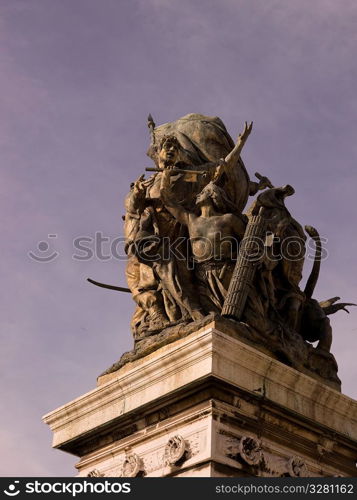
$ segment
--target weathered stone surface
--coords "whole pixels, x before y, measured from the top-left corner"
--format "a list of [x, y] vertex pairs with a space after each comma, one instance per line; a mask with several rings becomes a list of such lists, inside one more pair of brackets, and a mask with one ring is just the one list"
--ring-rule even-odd
[[212, 314], [200, 320], [184, 325], [180, 324], [166, 329], [159, 333], [151, 335], [137, 342], [133, 351], [123, 354], [118, 362], [114, 364], [99, 376], [98, 380], [99, 384], [108, 379], [107, 375], [112, 374], [128, 363], [138, 360], [162, 347], [187, 336], [196, 331], [206, 326], [215, 328], [255, 347], [265, 353], [327, 384], [335, 389], [340, 391], [341, 383], [337, 375], [337, 364], [332, 354], [325, 351], [317, 349], [303, 341], [302, 337], [293, 331], [277, 332], [270, 334], [269, 343], [264, 342], [265, 337], [244, 323], [227, 319], [217, 314]]
[[[162, 347], [141, 359], [127, 364], [117, 371], [100, 378], [98, 388], [43, 417], [54, 432], [54, 446], [80, 456], [79, 475], [86, 476], [94, 470], [105, 476], [121, 476], [127, 456], [138, 457], [136, 461], [140, 466], [137, 472], [147, 476], [253, 476], [315, 476], [354, 475], [357, 452], [357, 402], [343, 395], [324, 384], [290, 367], [215, 327], [207, 325], [196, 332]], [[181, 456], [170, 465], [167, 460], [167, 447], [179, 436], [184, 445]]]

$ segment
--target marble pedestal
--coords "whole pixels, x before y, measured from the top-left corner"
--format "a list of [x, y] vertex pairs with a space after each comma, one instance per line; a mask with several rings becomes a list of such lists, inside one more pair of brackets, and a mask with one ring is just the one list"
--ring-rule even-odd
[[256, 476], [276, 477], [283, 476], [356, 476], [357, 444], [357, 402], [341, 394], [323, 383], [293, 369], [240, 340], [236, 334], [221, 331], [214, 321], [201, 329], [111, 373], [99, 378], [97, 388], [46, 415], [44, 419], [53, 432], [53, 446], [80, 457], [77, 465], [79, 476], [178, 476], [221, 477]]

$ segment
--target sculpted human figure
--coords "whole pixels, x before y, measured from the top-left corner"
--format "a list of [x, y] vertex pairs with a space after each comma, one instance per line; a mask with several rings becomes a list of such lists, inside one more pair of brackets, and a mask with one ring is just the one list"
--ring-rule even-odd
[[220, 312], [227, 292], [237, 251], [237, 243], [244, 235], [246, 220], [241, 214], [233, 214], [234, 207], [225, 194], [223, 190], [211, 181], [199, 194], [196, 199], [197, 214], [186, 210], [176, 203], [169, 183], [170, 173], [166, 171], [162, 173], [161, 184], [161, 197], [165, 204], [167, 209], [179, 222], [187, 227], [190, 240], [195, 267], [195, 276], [199, 289], [202, 304], [206, 313], [215, 312]]
[[[245, 123], [244, 130], [238, 137], [237, 142], [225, 157], [218, 158], [214, 161], [202, 161], [198, 163], [190, 163], [190, 155], [181, 145], [175, 135], [164, 135], [157, 148], [156, 163], [159, 170], [168, 169], [173, 170], [170, 182], [178, 196], [177, 201], [188, 209], [193, 209], [196, 195], [212, 180], [225, 191], [227, 197], [235, 206], [238, 212], [242, 211], [246, 202], [248, 195], [255, 195], [258, 191], [272, 186], [268, 178], [258, 175], [259, 182], [250, 181], [244, 168], [245, 177], [242, 183], [238, 174], [243, 172], [240, 163], [240, 154], [252, 130], [253, 123]], [[147, 195], [152, 199], [160, 199], [160, 187], [161, 171], [146, 181], [148, 191]], [[178, 172], [183, 169], [198, 171], [204, 171], [206, 175], [197, 175], [192, 183], [192, 177]], [[191, 182], [187, 182], [189, 177]]]
[[150, 209], [145, 206], [145, 196], [146, 190], [143, 184], [143, 180], [144, 176], [142, 175], [133, 184], [125, 202], [126, 213], [124, 227], [124, 232], [126, 239], [126, 251], [128, 258], [126, 269], [127, 282], [137, 306], [133, 316], [131, 326], [136, 339], [142, 332], [140, 327], [146, 325], [146, 329], [154, 329], [164, 324], [169, 321], [164, 312], [162, 295], [158, 289], [158, 283], [151, 267], [139, 261], [135, 252], [135, 244], [136, 238], [139, 232], [143, 233], [143, 227], [150, 217]]
[[[252, 122], [249, 126], [246, 121], [243, 133], [239, 135], [236, 145], [225, 158], [214, 164], [206, 164], [208, 179], [215, 179], [207, 184], [196, 197], [195, 208], [201, 211], [197, 216], [194, 211], [188, 210], [177, 201], [177, 196], [171, 190], [171, 176], [174, 170], [170, 171], [166, 159], [168, 153], [163, 153], [163, 172], [161, 173], [160, 198], [164, 203], [166, 208], [183, 226], [187, 227], [195, 265], [195, 280], [199, 282], [200, 300], [205, 313], [220, 312], [222, 307], [229, 284], [237, 251], [237, 242], [244, 236], [245, 220], [224, 190], [216, 184], [222, 180], [222, 176], [226, 176], [225, 182], [230, 181], [230, 174], [236, 166], [244, 145], [252, 129]], [[268, 179], [264, 178], [256, 189], [263, 188]], [[168, 160], [172, 161], [173, 152]], [[205, 179], [201, 180], [201, 186]]]
[[[180, 226], [162, 204], [157, 188], [158, 174], [145, 181], [142, 176], [134, 183], [126, 201], [125, 232], [127, 240], [126, 249], [129, 257], [127, 269], [127, 279], [134, 298], [138, 305], [132, 321], [132, 328], [136, 337], [143, 331], [153, 331], [180, 321], [195, 320], [203, 317], [197, 294], [194, 292], [191, 273], [186, 259], [187, 255], [185, 245], [182, 245], [180, 254], [183, 258], [178, 260], [175, 254], [165, 253], [164, 244], [182, 240], [185, 235]], [[159, 166], [168, 171], [175, 168], [179, 152], [177, 141], [172, 137], [166, 137], [162, 142], [159, 155]], [[182, 183], [182, 175], [178, 174], [170, 179], [178, 194], [182, 195], [187, 183]], [[189, 187], [187, 194], [193, 189]]]
[[269, 271], [273, 291], [271, 293], [271, 306], [278, 311], [290, 328], [294, 330], [298, 327], [299, 310], [306, 297], [299, 286], [301, 280], [306, 248], [305, 247], [306, 236], [302, 227], [291, 215], [285, 205], [285, 198], [294, 194], [295, 190], [288, 185], [283, 187], [270, 189], [259, 195], [252, 212], [258, 211], [260, 207], [264, 207], [267, 224], [267, 229], [273, 237], [271, 245], [267, 247], [267, 256], [263, 268]]
[[[264, 189], [267, 179], [258, 176], [260, 182], [252, 182], [241, 158], [237, 151], [237, 146], [232, 139], [222, 121], [217, 117], [213, 117], [192, 113], [172, 122], [156, 127], [150, 115], [148, 124], [151, 132], [152, 141], [147, 153], [149, 157], [153, 159], [158, 167], [158, 154], [162, 138], [168, 135], [174, 135], [180, 146], [180, 164], [196, 170], [207, 170], [214, 175], [216, 166], [226, 157], [227, 162], [229, 157], [233, 160], [230, 167], [217, 183], [225, 191], [227, 196], [234, 204], [238, 213], [243, 211], [247, 202], [249, 195], [254, 195], [258, 189]], [[212, 180], [209, 174], [202, 184], [202, 177], [198, 176], [196, 194], [201, 191], [205, 184]]]
[[[147, 180], [142, 174], [132, 185], [125, 203], [126, 212], [124, 227], [128, 259], [126, 272], [129, 289], [88, 280], [102, 287], [132, 293], [137, 306], [131, 323], [136, 347], [112, 367], [108, 373], [129, 361], [143, 356], [162, 345], [203, 326], [210, 318], [200, 321], [211, 313], [222, 315], [218, 322], [233, 321], [229, 325], [242, 339], [262, 346], [283, 362], [328, 381], [335, 388], [340, 388], [336, 362], [330, 351], [332, 331], [328, 316], [353, 304], [338, 301], [337, 296], [320, 303], [313, 296], [319, 270], [320, 237], [314, 228], [305, 226], [306, 231], [316, 242], [316, 259], [304, 291], [300, 289], [305, 252], [305, 235], [302, 227], [291, 215], [285, 206], [285, 198], [295, 192], [291, 186], [274, 188], [268, 178], [255, 174], [260, 182], [252, 182], [241, 158], [241, 152], [252, 130], [252, 124], [246, 123], [235, 144], [219, 117], [190, 114], [156, 128], [151, 116], [148, 121], [152, 139], [147, 155], [155, 162], [155, 167], [145, 169], [154, 172]], [[254, 238], [260, 238], [265, 251], [256, 261], [246, 261], [243, 249], [250, 259]], [[253, 195], [264, 189], [247, 213], [243, 215], [249, 195]], [[187, 325], [197, 319], [199, 324]]]
[[[144, 325], [144, 329], [153, 330], [181, 320], [196, 320], [203, 316], [200, 303], [193, 285], [193, 276], [188, 264], [187, 246], [182, 245], [180, 251], [182, 258], [172, 255], [169, 259], [160, 257], [154, 261], [150, 259], [152, 255], [163, 255], [162, 241], [179, 241], [188, 237], [187, 227], [174, 217], [164, 204], [161, 195], [161, 176], [167, 171], [167, 182], [175, 198], [176, 204], [187, 210], [192, 209], [197, 195], [214, 176], [215, 182], [225, 186], [231, 182], [231, 173], [237, 165], [241, 151], [252, 129], [252, 124], [246, 124], [243, 133], [239, 135], [237, 143], [230, 153], [223, 159], [216, 162], [210, 162], [197, 166], [189, 165], [183, 149], [175, 136], [165, 136], [161, 139], [158, 149], [156, 162], [160, 171], [145, 181], [141, 176], [132, 188], [126, 203], [127, 213], [125, 219], [126, 234], [128, 239], [126, 247], [130, 258], [128, 263], [127, 274], [128, 283], [138, 307], [134, 315], [132, 325], [134, 332]], [[253, 191], [264, 188], [267, 179], [263, 178], [259, 183], [250, 183]], [[205, 175], [192, 176], [182, 173], [183, 168], [186, 172], [191, 170], [204, 171]], [[232, 212], [236, 209], [222, 189], [226, 204], [232, 206], [224, 209]], [[145, 255], [137, 251], [145, 240]], [[221, 307], [221, 298], [216, 304], [216, 309]], [[152, 244], [147, 240], [152, 236]], [[226, 282], [230, 273], [226, 272]], [[216, 169], [218, 163], [221, 169]]]
[[267, 334], [276, 330], [278, 324], [296, 332], [298, 328], [299, 315], [305, 296], [299, 287], [305, 255], [305, 243], [306, 237], [300, 224], [294, 219], [286, 208], [284, 200], [295, 192], [290, 185], [282, 187], [269, 189], [260, 194], [248, 212], [249, 219], [259, 215], [263, 218], [265, 239], [260, 259], [255, 265], [254, 279], [249, 289], [242, 319], [258, 331]]

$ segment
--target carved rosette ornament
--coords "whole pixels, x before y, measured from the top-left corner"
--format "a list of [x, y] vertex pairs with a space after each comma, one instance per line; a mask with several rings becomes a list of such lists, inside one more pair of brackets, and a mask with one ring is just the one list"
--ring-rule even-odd
[[247, 436], [243, 436], [240, 441], [239, 446], [239, 453], [241, 457], [244, 461], [250, 465], [258, 465], [261, 461], [263, 457], [261, 446], [261, 444], [259, 440], [255, 438]]
[[294, 456], [289, 459], [287, 463], [287, 467], [288, 473], [290, 477], [307, 477], [308, 473], [308, 471], [307, 467], [305, 463], [301, 458]]
[[139, 475], [139, 473], [143, 471], [143, 466], [141, 458], [136, 454], [134, 453], [130, 453], [132, 454], [127, 454], [123, 464], [122, 473], [122, 477], [135, 477]]
[[164, 461], [166, 465], [173, 465], [177, 463], [184, 455], [186, 450], [186, 443], [183, 437], [179, 435], [175, 435], [177, 436], [171, 437], [165, 447], [164, 456]]

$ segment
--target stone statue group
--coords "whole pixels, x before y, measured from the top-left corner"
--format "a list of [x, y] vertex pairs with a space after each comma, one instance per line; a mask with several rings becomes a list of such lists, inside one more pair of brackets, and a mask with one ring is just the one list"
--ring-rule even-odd
[[[147, 122], [152, 136], [148, 155], [154, 162], [151, 176], [146, 179], [142, 174], [132, 185], [125, 202], [125, 234], [128, 259], [126, 272], [128, 284], [136, 305], [131, 326], [136, 343], [178, 325], [199, 324], [208, 316], [227, 318], [246, 339], [264, 346], [286, 363], [298, 368], [315, 371], [319, 375], [338, 383], [336, 363], [330, 351], [332, 336], [328, 315], [346, 307], [347, 303], [338, 303], [338, 296], [320, 303], [312, 297], [320, 269], [322, 251], [319, 233], [311, 226], [302, 227], [292, 216], [285, 205], [285, 198], [294, 194], [292, 186], [274, 187], [267, 177], [256, 174], [258, 182], [251, 181], [241, 157], [241, 152], [252, 130], [252, 124], [246, 124], [235, 145], [220, 118], [190, 114], [173, 122], [156, 127], [151, 116]], [[304, 290], [300, 288], [304, 261], [306, 257], [306, 233], [315, 241], [314, 265]], [[249, 196], [258, 195], [247, 209]], [[316, 348], [311, 344], [318, 341]]]

